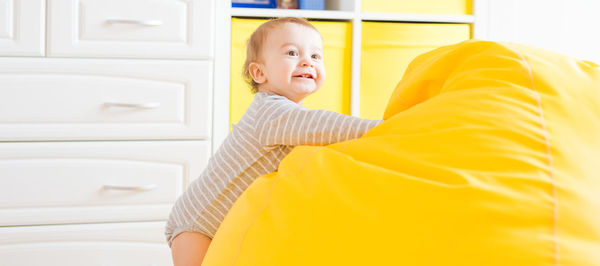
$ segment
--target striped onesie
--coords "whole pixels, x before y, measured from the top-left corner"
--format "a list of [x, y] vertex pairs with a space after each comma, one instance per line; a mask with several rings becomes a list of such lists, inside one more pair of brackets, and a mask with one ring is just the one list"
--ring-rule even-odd
[[324, 110], [309, 110], [283, 96], [259, 91], [246, 112], [237, 125], [232, 125], [232, 130], [223, 143], [211, 159], [200, 177], [192, 182], [183, 195], [179, 197], [172, 209], [167, 223], [165, 233], [169, 246], [177, 235], [185, 231], [200, 232], [212, 239], [229, 209], [248, 186], [258, 177], [276, 171], [281, 160], [297, 145], [323, 145], [358, 138], [382, 121], [380, 120], [368, 120]]

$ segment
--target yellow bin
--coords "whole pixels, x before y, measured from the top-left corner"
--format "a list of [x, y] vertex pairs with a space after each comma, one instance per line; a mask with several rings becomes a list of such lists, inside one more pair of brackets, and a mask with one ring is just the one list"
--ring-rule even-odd
[[381, 119], [383, 114], [386, 103], [410, 62], [418, 55], [444, 45], [456, 43], [470, 38], [470, 24], [443, 24], [421, 23], [395, 23], [373, 22], [363, 22], [362, 27], [361, 78], [360, 91], [360, 118]]

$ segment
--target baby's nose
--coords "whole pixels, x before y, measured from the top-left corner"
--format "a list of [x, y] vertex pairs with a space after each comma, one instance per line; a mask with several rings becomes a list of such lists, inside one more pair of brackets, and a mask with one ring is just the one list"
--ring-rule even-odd
[[305, 59], [301, 61], [300, 65], [304, 67], [310, 67], [314, 66], [310, 60], [307, 60]]

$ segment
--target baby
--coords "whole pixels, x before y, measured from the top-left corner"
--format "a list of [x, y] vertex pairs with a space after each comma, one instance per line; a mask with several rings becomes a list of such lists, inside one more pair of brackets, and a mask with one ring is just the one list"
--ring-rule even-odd
[[231, 132], [211, 159], [201, 176], [192, 183], [187, 190], [176, 202], [171, 212], [166, 228], [166, 236], [171, 248], [175, 265], [200, 265], [211, 240], [225, 216], [236, 200], [257, 177], [276, 171], [281, 160], [297, 145], [323, 145], [358, 138], [382, 121], [362, 119], [324, 110], [310, 110], [301, 106], [302, 100], [319, 89], [325, 80], [321, 35], [313, 25], [301, 18], [281, 18], [268, 21], [260, 26], [251, 36], [248, 43], [244, 74], [251, 85], [255, 95], [253, 101], [237, 125], [233, 126]]

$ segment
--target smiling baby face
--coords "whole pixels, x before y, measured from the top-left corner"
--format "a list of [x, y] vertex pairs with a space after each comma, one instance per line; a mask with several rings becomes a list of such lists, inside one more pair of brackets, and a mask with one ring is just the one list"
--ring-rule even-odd
[[321, 87], [325, 79], [325, 68], [323, 62], [322, 40], [320, 34], [314, 29], [295, 23], [284, 23], [273, 29], [268, 35], [261, 50], [260, 62], [252, 63], [249, 68], [251, 76], [258, 85], [258, 90], [278, 94], [284, 96], [293, 101], [299, 103], [307, 96], [316, 91]]

